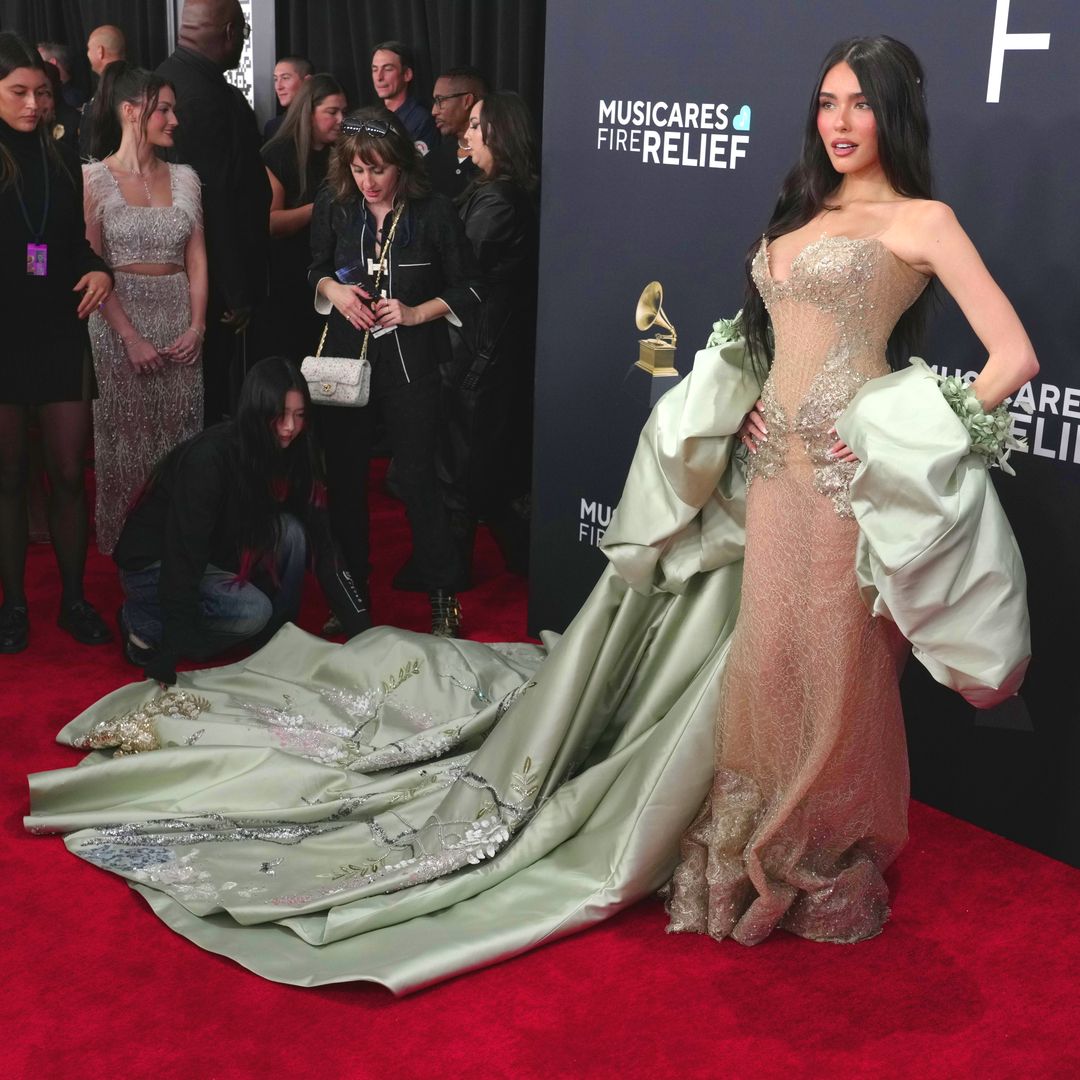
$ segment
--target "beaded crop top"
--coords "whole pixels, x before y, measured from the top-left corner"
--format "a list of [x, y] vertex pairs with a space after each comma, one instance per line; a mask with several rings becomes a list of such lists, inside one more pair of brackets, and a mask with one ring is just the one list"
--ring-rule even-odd
[[111, 267], [140, 263], [184, 265], [185, 248], [191, 232], [202, 225], [200, 180], [194, 170], [188, 165], [168, 164], [172, 202], [171, 206], [136, 206], [126, 202], [113, 175], [102, 162], [96, 161], [83, 166], [87, 223], [102, 225], [102, 256]]

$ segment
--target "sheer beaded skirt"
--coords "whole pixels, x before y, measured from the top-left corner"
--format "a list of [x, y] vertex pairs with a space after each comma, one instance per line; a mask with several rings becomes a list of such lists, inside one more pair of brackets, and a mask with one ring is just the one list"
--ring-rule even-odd
[[[123, 341], [97, 311], [90, 316], [90, 331], [99, 395], [93, 406], [96, 495], [95, 531], [98, 549], [106, 555], [113, 552], [127, 513], [158, 460], [179, 443], [203, 430], [203, 388], [201, 359], [190, 365], [165, 364], [161, 371], [139, 375], [131, 365]], [[159, 349], [170, 344], [191, 324], [188, 280], [185, 272], [161, 277], [116, 272], [115, 293], [137, 331]]]
[[897, 674], [907, 647], [889, 622], [871, 617], [858, 592], [853, 561], [858, 532], [846, 496], [855, 467], [828, 459], [832, 425], [864, 380], [886, 372], [885, 345], [896, 320], [921, 292], [926, 280], [876, 241], [829, 237], [808, 246], [796, 259], [787, 282], [772, 280], [763, 244], [753, 272], [770, 314], [776, 336], [776, 357], [762, 396], [769, 438], [749, 463], [743, 599], [725, 673], [716, 733], [714, 783], [705, 804], [685, 835], [668, 902], [671, 932], [697, 932], [757, 944], [777, 926], [812, 939], [845, 942], [876, 935], [888, 914], [888, 893], [882, 874], [906, 840], [908, 770]]

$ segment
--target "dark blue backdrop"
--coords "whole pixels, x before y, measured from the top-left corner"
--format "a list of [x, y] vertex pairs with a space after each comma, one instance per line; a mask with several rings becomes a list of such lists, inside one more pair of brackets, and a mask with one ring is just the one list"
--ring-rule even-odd
[[[659, 6], [635, 0], [583, 6], [574, 0], [548, 0], [545, 82], [543, 209], [531, 630], [565, 627], [604, 565], [596, 544], [618, 498], [638, 428], [648, 412], [649, 378], [633, 367], [639, 336], [633, 322], [635, 301], [648, 280], [662, 280], [666, 310], [680, 333], [677, 367], [684, 375], [716, 316], [733, 314], [743, 302], [743, 254], [765, 225], [783, 175], [794, 160], [817, 66], [832, 42], [854, 34], [888, 33], [912, 45], [926, 66], [938, 196], [952, 205], [1030, 331], [1043, 368], [1028, 391], [1036, 411], [1021, 421], [1031, 440], [1030, 454], [1014, 456], [1018, 478], [999, 477], [998, 488], [1016, 530], [1029, 570], [1035, 658], [1020, 702], [980, 715], [911, 666], [904, 685], [915, 793], [928, 801], [1063, 858], [1080, 863], [1080, 709], [1073, 667], [1080, 582], [1080, 375], [1073, 360], [1077, 335], [1076, 202], [1080, 7], [1044, 0], [957, 0], [945, 5], [900, 5], [882, 0], [810, 5], [792, 0], [760, 4], [675, 0]], [[950, 370], [977, 370], [986, 354], [947, 296], [932, 323], [925, 359]], [[996, 19], [1000, 88], [992, 84]]]

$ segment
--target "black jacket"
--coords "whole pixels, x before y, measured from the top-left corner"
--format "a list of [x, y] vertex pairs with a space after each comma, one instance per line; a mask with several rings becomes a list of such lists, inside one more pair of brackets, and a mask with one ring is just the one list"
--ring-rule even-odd
[[472, 181], [482, 175], [481, 171], [468, 156], [459, 161], [457, 156], [458, 144], [457, 137], [452, 135], [442, 140], [424, 159], [434, 190], [456, 201]]
[[202, 200], [208, 264], [211, 312], [255, 306], [266, 296], [271, 190], [260, 153], [261, 140], [254, 113], [239, 90], [228, 83], [220, 69], [201, 55], [179, 46], [156, 70], [176, 87], [178, 126], [169, 160], [192, 165], [203, 183]]
[[[468, 319], [481, 298], [474, 255], [454, 206], [445, 196], [434, 194], [428, 197], [410, 200], [398, 224], [381, 285], [384, 293], [412, 307], [437, 297], [451, 308], [450, 323]], [[339, 270], [358, 268], [351, 281], [364, 282], [368, 260], [374, 260], [375, 223], [359, 196], [344, 203], [335, 202], [331, 188], [325, 186], [316, 197], [311, 226], [311, 263], [308, 279], [313, 291], [325, 276], [340, 280]], [[417, 326], [401, 327], [377, 340], [378, 362], [389, 361], [394, 380], [404, 382], [435, 369], [448, 354], [449, 344], [443, 318]], [[329, 330], [323, 354], [333, 356], [359, 356], [364, 334], [349, 324], [335, 309], [329, 316]], [[322, 297], [316, 298], [321, 311], [330, 305]]]
[[[208, 565], [235, 572], [241, 566], [242, 524], [237, 487], [240, 475], [240, 442], [235, 423], [227, 422], [210, 428], [172, 450], [127, 518], [112, 558], [122, 570], [136, 571], [160, 561], [159, 601], [163, 616], [163, 639], [150, 676], [165, 679], [181, 656], [200, 657], [202, 644], [199, 584]], [[356, 633], [367, 624], [356, 624], [354, 598], [346, 594], [352, 585], [339, 574], [344, 564], [332, 539], [326, 510], [309, 502], [286, 498], [280, 511], [293, 514], [303, 523], [321, 586], [348, 634]]]
[[520, 186], [504, 179], [475, 185], [460, 209], [466, 232], [476, 257], [485, 303], [462, 320], [462, 326], [451, 331], [456, 364], [462, 364], [467, 353], [475, 376], [493, 363], [512, 364], [531, 375], [535, 345], [537, 287], [538, 219], [534, 197]]
[[[77, 309], [83, 295], [72, 291], [77, 281], [89, 271], [112, 272], [87, 242], [83, 205], [82, 173], [76, 156], [62, 144], [54, 144], [41, 127], [29, 132], [15, 131], [0, 119], [0, 142], [15, 161], [20, 177], [20, 187], [10, 184], [0, 194], [0, 321], [5, 339], [0, 354], [0, 403], [39, 403], [85, 399], [86, 357], [90, 351], [85, 321], [78, 320]], [[28, 243], [41, 238], [47, 247], [47, 275], [38, 277], [27, 274]], [[44, 234], [37, 238], [27, 224], [19, 202], [20, 193], [34, 231], [45, 218]], [[46, 169], [48, 174], [49, 212], [45, 213]]]

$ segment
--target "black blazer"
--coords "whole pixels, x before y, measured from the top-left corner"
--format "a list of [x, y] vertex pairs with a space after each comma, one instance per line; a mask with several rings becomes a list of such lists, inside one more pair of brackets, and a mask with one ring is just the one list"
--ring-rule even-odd
[[[453, 203], [443, 195], [435, 194], [409, 201], [399, 222], [381, 285], [386, 294], [412, 307], [438, 297], [452, 309], [448, 319], [456, 325], [470, 316], [482, 298], [473, 251]], [[326, 185], [316, 197], [311, 224], [311, 265], [307, 276], [313, 291], [324, 277], [337, 279], [337, 271], [351, 267], [367, 268], [367, 260], [375, 258], [375, 231], [373, 219], [359, 196], [343, 204], [334, 200], [332, 190]], [[434, 369], [450, 354], [445, 319], [440, 319], [417, 326], [401, 328], [371, 341], [368, 354], [374, 363], [389, 362], [392, 380], [404, 382]], [[325, 355], [359, 356], [364, 334], [346, 321], [335, 309], [329, 315], [329, 330], [324, 351]], [[316, 307], [325, 313], [330, 302], [316, 295]]]

